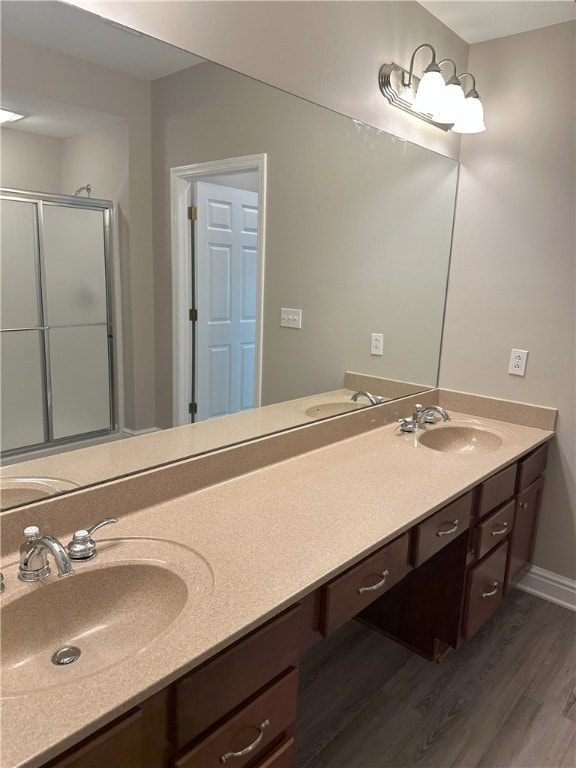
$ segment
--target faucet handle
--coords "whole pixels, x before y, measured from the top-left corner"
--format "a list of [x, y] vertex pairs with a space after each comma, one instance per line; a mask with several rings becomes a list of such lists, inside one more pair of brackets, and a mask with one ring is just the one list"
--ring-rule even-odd
[[26, 538], [27, 542], [32, 542], [40, 537], [40, 530], [38, 526], [32, 525], [34, 526], [29, 526], [25, 528], [23, 533]]
[[118, 522], [117, 518], [114, 517], [101, 520], [88, 529], [80, 529], [75, 532], [72, 539], [67, 546], [69, 557], [73, 560], [80, 561], [90, 559], [96, 555], [96, 545], [92, 538], [93, 533], [100, 528], [106, 525]]

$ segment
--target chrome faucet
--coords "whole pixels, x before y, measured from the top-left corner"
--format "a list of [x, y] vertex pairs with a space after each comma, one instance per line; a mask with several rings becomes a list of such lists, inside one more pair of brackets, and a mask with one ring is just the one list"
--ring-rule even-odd
[[358, 398], [362, 396], [366, 397], [372, 405], [380, 404], [380, 403], [384, 402], [385, 398], [379, 396], [375, 396], [370, 393], [366, 391], [361, 390], [354, 393], [351, 398], [352, 402], [357, 402]]
[[437, 420], [435, 415], [437, 414], [441, 417], [443, 421], [451, 421], [450, 417], [447, 411], [442, 407], [438, 405], [430, 405], [424, 409], [420, 406], [421, 410], [418, 421], [420, 425], [429, 424], [435, 424]]
[[400, 428], [402, 432], [409, 433], [413, 433], [420, 429], [424, 429], [427, 424], [436, 424], [436, 413], [441, 417], [443, 421], [450, 421], [450, 417], [448, 413], [443, 407], [435, 405], [431, 405], [424, 408], [421, 404], [416, 404], [411, 418], [403, 418], [399, 419]]
[[66, 576], [73, 573], [71, 562], [63, 545], [55, 538], [48, 535], [41, 536], [38, 526], [29, 526], [24, 531], [27, 540], [20, 546], [20, 557], [19, 576], [20, 580], [27, 582], [41, 581], [48, 577], [50, 570], [47, 555], [51, 554], [55, 561], [59, 576]]

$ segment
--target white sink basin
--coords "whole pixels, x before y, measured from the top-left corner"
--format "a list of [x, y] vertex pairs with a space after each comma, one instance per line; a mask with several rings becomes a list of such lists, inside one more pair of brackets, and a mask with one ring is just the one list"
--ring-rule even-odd
[[[53, 572], [44, 582], [24, 584], [17, 579], [17, 563], [12, 564], [4, 573], [6, 586], [0, 611], [1, 627], [1, 698], [11, 698], [34, 693], [40, 690], [76, 683], [120, 663], [137, 664], [148, 647], [170, 632], [178, 619], [193, 621], [194, 609], [201, 609], [213, 592], [213, 576], [209, 565], [200, 554], [177, 543], [158, 539], [100, 539], [97, 559], [88, 563], [74, 563], [73, 575], [59, 577]], [[65, 647], [79, 648], [80, 654], [72, 663], [59, 665], [53, 659], [54, 654]]]
[[370, 404], [366, 400], [358, 402], [342, 399], [314, 404], [305, 409], [306, 416], [313, 418], [322, 418], [337, 415], [351, 411], [358, 410], [365, 407]]
[[55, 478], [29, 477], [0, 477], [0, 490], [1, 508], [4, 509], [38, 500], [78, 488], [76, 483], [66, 480]]
[[461, 454], [475, 454], [495, 451], [503, 445], [503, 437], [488, 428], [481, 428], [477, 426], [443, 425], [437, 427], [433, 427], [421, 433], [418, 437], [419, 444], [431, 449], [442, 452]]

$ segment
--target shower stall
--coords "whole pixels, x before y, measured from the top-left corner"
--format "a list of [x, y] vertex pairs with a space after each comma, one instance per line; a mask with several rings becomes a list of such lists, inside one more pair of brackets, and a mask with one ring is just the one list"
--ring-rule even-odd
[[3, 457], [16, 456], [36, 449], [61, 445], [77, 440], [106, 435], [118, 429], [115, 378], [114, 319], [112, 295], [111, 254], [114, 206], [112, 202], [69, 195], [49, 195], [2, 188], [0, 194], [1, 247], [0, 253], [1, 329], [1, 444]]

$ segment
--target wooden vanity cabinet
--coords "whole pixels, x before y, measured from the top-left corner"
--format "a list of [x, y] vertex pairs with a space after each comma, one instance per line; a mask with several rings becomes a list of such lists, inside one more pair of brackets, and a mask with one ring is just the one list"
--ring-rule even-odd
[[165, 689], [147, 700], [137, 707], [74, 746], [43, 766], [43, 768], [158, 768], [166, 764], [171, 748], [168, 736], [168, 698], [169, 690]]
[[407, 532], [384, 546], [331, 581], [322, 588], [321, 623], [321, 633], [326, 636], [355, 616], [364, 608], [403, 579], [412, 568], [409, 561], [410, 545], [410, 534]]
[[[175, 684], [173, 742], [177, 752], [170, 764], [175, 768], [218, 768], [228, 760], [236, 768], [259, 765], [260, 759], [270, 759], [270, 752], [293, 736], [296, 708], [298, 669], [301, 650], [301, 609], [299, 604], [282, 614]], [[283, 750], [282, 759], [287, 759]]]
[[219, 768], [228, 762], [234, 768], [290, 768], [293, 762], [298, 670], [301, 653], [353, 616], [429, 659], [438, 662], [448, 650], [471, 638], [502, 602], [505, 594], [522, 578], [531, 563], [544, 483], [547, 449], [545, 444], [512, 466], [506, 467], [304, 598], [301, 603], [280, 614], [198, 668], [42, 767], [48, 768]]
[[[531, 564], [544, 482], [543, 473], [546, 465], [547, 445], [543, 445], [517, 463], [504, 468], [476, 486], [473, 490], [416, 527], [413, 548], [413, 563], [417, 567], [398, 584], [360, 613], [361, 620], [395, 640], [433, 661], [439, 661], [450, 647], [457, 648], [464, 640], [469, 640], [501, 604], [505, 595], [522, 578]], [[434, 519], [461, 519], [467, 503], [471, 505], [469, 528], [452, 542], [435, 553], [420, 542], [425, 540], [418, 528], [432, 526]]]
[[508, 593], [522, 578], [530, 568], [533, 557], [536, 534], [544, 487], [544, 472], [546, 467], [548, 444], [541, 446], [518, 463], [518, 469], [516, 487], [514, 525], [509, 548], [505, 592]]
[[508, 541], [499, 544], [497, 548], [487, 557], [470, 569], [467, 575], [466, 599], [464, 609], [462, 632], [463, 639], [469, 640], [475, 633], [490, 617], [501, 604], [504, 596], [504, 591], [508, 545]]

